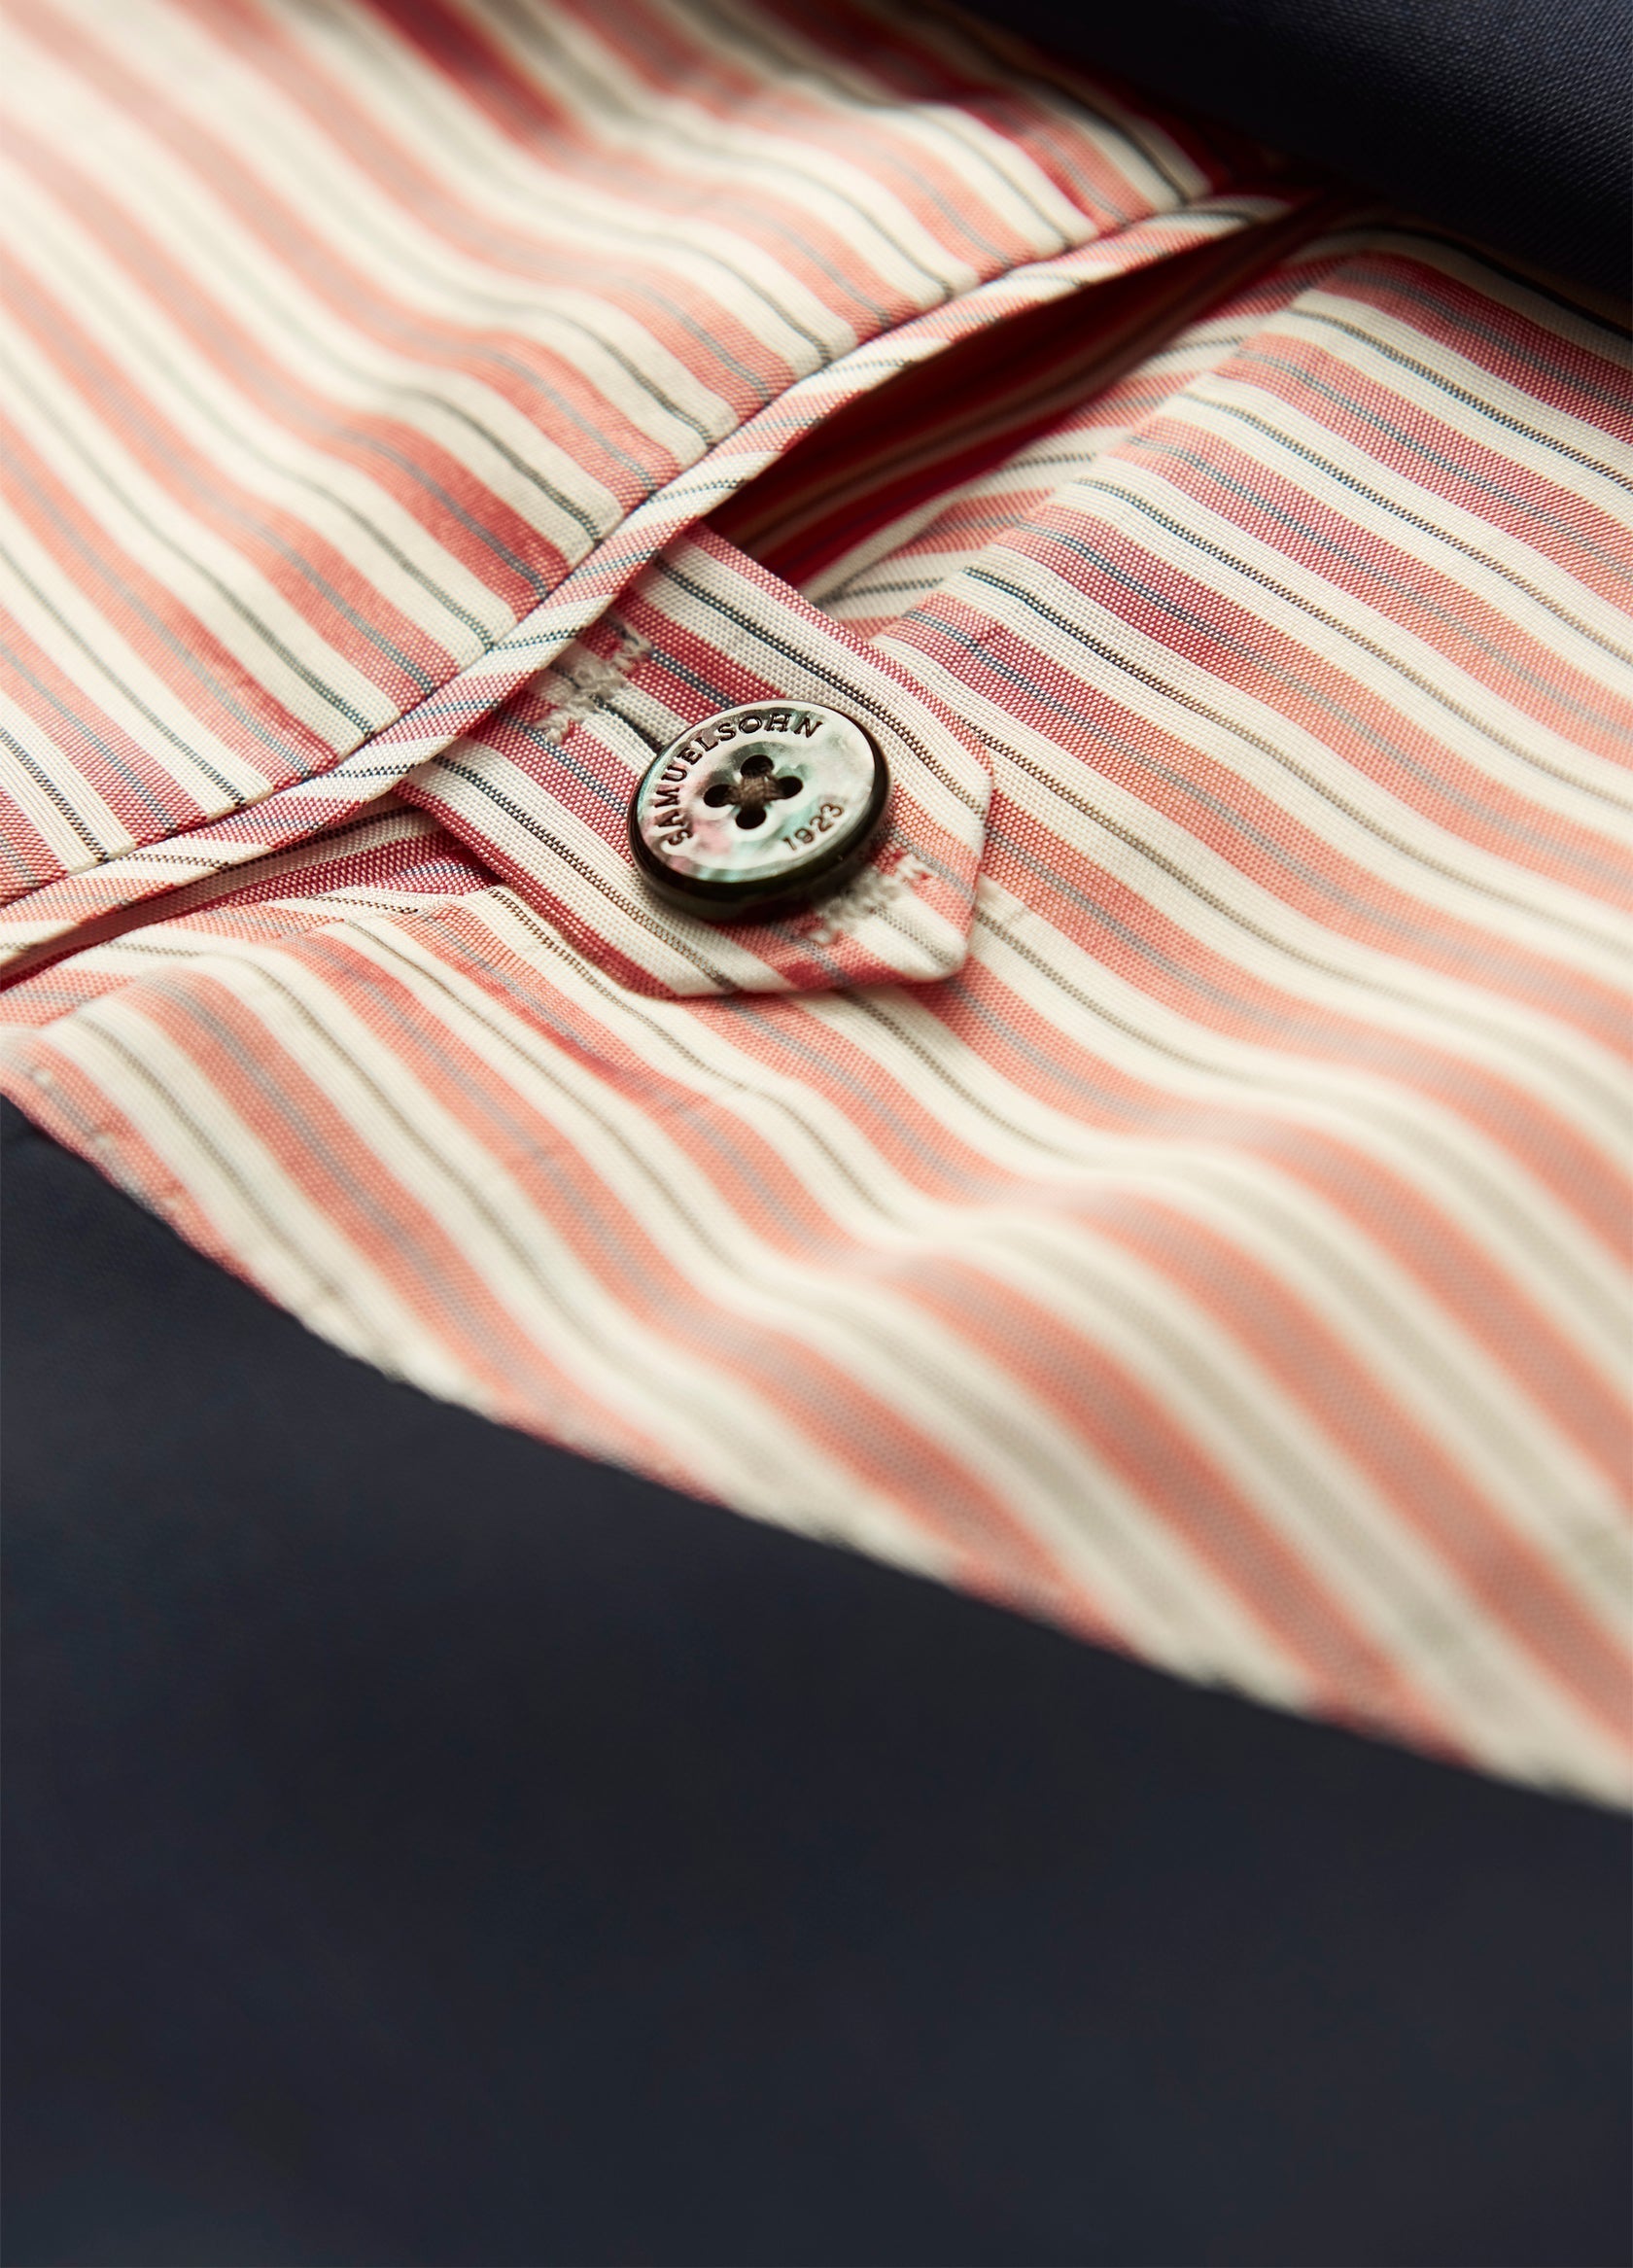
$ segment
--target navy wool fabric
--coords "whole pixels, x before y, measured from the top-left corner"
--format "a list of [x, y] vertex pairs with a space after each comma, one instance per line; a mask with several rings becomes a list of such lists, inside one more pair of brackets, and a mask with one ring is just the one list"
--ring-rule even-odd
[[1602, 2264], [1628, 2258], [1627, 1829], [1609, 1813], [1511, 1789], [1170, 1681], [965, 1599], [556, 1452], [399, 1387], [318, 1343], [11, 1114], [6, 1146], [8, 2234], [9, 2263], [1273, 2263]]
[[1624, 0], [968, 0], [973, 13], [1025, 32], [1045, 46], [1188, 106], [1557, 276], [1626, 296], [1633, 227], [1633, 12]]

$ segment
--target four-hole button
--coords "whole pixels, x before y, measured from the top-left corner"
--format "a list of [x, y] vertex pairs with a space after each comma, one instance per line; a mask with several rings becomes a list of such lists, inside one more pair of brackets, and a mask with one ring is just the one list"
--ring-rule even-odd
[[747, 704], [717, 713], [672, 743], [645, 772], [631, 802], [630, 836], [634, 856], [653, 887], [667, 899], [707, 920], [730, 920], [779, 913], [838, 887], [864, 858], [876, 840], [890, 789], [886, 763], [867, 733], [850, 717], [822, 704], [772, 702]]

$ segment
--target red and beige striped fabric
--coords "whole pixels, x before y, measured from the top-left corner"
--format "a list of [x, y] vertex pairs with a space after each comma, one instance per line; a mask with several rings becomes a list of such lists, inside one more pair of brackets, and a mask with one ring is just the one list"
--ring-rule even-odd
[[[3, 1083], [41, 1123], [340, 1346], [478, 1411], [1009, 1603], [1169, 1668], [1537, 1782], [1614, 1798], [1627, 1789], [1625, 962], [1633, 697], [1633, 383], [1603, 315], [1390, 218], [1343, 219], [1297, 186], [938, 13], [694, 0], [383, 0], [313, 11], [275, 0], [26, 0], [7, 68], [12, 546]], [[868, 724], [896, 784], [882, 844], [841, 895], [786, 921], [710, 926], [648, 897], [624, 847], [630, 790], [657, 749], [717, 708], [770, 697], [829, 703]]]

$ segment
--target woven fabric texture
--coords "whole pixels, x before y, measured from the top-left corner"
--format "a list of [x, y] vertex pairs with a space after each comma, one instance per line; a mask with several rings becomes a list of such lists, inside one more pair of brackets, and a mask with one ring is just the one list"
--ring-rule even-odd
[[[3, 1082], [37, 1121], [339, 1346], [483, 1414], [976, 1591], [1166, 1668], [1530, 1781], [1613, 1798], [1626, 1788], [1623, 1064], [1633, 572], [1633, 405], [1624, 344], [1596, 315], [1420, 227], [1351, 212], [945, 16], [758, 7], [293, 9], [151, 1], [117, 16], [43, 0], [18, 16], [30, 159], [17, 246], [17, 615]], [[630, 790], [657, 750], [717, 709], [820, 700], [867, 722], [893, 766], [891, 819], [861, 876], [799, 916], [720, 927], [662, 907], [638, 882], [623, 832]]]

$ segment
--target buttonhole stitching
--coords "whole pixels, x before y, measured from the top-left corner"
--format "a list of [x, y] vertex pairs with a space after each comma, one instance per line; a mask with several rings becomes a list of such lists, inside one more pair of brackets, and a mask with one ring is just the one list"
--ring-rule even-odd
[[651, 642], [626, 623], [615, 621], [613, 649], [607, 655], [597, 654], [575, 642], [537, 680], [535, 699], [543, 705], [534, 717], [546, 745], [557, 748], [574, 725], [608, 703], [626, 684], [635, 669], [652, 652]]
[[865, 922], [887, 909], [930, 876], [930, 867], [905, 849], [886, 850], [878, 860], [823, 905], [791, 924], [797, 935], [814, 947], [826, 948], [853, 933]]

